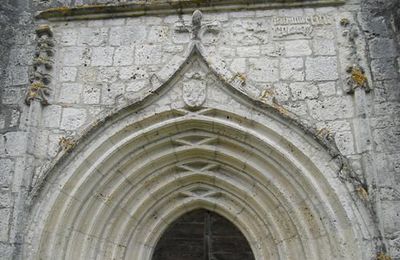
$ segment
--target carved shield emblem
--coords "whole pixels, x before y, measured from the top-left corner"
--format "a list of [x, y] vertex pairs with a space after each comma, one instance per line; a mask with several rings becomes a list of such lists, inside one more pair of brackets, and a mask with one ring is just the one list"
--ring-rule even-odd
[[204, 81], [196, 79], [192, 79], [188, 81], [183, 83], [183, 99], [186, 105], [191, 108], [197, 108], [201, 107], [204, 103], [206, 99], [206, 85]]

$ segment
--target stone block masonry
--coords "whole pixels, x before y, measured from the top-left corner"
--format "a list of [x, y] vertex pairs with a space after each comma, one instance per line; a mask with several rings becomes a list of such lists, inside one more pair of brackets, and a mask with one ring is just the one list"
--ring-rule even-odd
[[[223, 81], [233, 85], [252, 99], [273, 104], [284, 115], [295, 114], [299, 122], [317, 127], [318, 133], [328, 133], [335, 138], [337, 147], [353, 167], [358, 183], [362, 183], [368, 198], [365, 203], [373, 212], [382, 240], [381, 244], [377, 242], [375, 252], [400, 260], [400, 227], [398, 222], [400, 203], [400, 182], [398, 161], [400, 157], [400, 128], [399, 45], [400, 33], [397, 1], [349, 0], [339, 5], [332, 0], [320, 5], [303, 6], [298, 0], [289, 8], [235, 10], [228, 8], [210, 13], [205, 6], [200, 26], [192, 21], [191, 14], [158, 13], [136, 16], [123, 16], [111, 19], [63, 20], [34, 20], [34, 12], [51, 7], [92, 4], [93, 1], [5, 1], [0, 8], [0, 51], [0, 170], [0, 258], [9, 259], [13, 256], [20, 258], [25, 245], [23, 228], [30, 213], [24, 204], [34, 184], [62, 153], [61, 138], [77, 139], [109, 115], [154, 93], [181, 65], [195, 41], [200, 42], [209, 64], [224, 77]], [[38, 23], [47, 23], [51, 28], [54, 41], [50, 88], [47, 106], [43, 105], [40, 110], [24, 103], [24, 94], [32, 77], [38, 38], [34, 33]], [[359, 65], [368, 84], [353, 84], [354, 89], [348, 90], [349, 79], [348, 66]], [[211, 76], [207, 82], [207, 91], [215, 93], [214, 101], [221, 110], [230, 108], [235, 102], [210, 87]], [[159, 107], [179, 107], [180, 91], [164, 96], [161, 90]], [[202, 76], [193, 74], [185, 77], [194, 80]], [[29, 133], [35, 133], [34, 141]], [[257, 114], [248, 114], [249, 119]], [[353, 194], [359, 193], [355, 187]]]

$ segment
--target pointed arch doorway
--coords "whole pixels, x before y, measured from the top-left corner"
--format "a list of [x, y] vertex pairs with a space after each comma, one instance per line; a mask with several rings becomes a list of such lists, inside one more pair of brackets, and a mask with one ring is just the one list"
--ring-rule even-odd
[[347, 176], [349, 168], [334, 146], [317, 131], [276, 107], [251, 98], [223, 79], [229, 78], [212, 69], [199, 47], [194, 46], [188, 58], [167, 82], [143, 99], [107, 117], [83, 135], [75, 147], [59, 157], [32, 193], [31, 209], [24, 249], [24, 259], [119, 259], [152, 260], [157, 244], [174, 221], [194, 210], [205, 209], [223, 216], [241, 231], [248, 242], [256, 260], [339, 259], [373, 259], [374, 249], [375, 227], [367, 208], [357, 198], [352, 184], [344, 181], [341, 176]]
[[249, 244], [245, 237], [237, 227], [233, 225], [230, 221], [218, 214], [204, 209], [198, 209], [185, 214], [173, 222], [167, 229], [159, 240], [152, 256], [152, 260], [221, 260], [253, 260], [255, 259]]

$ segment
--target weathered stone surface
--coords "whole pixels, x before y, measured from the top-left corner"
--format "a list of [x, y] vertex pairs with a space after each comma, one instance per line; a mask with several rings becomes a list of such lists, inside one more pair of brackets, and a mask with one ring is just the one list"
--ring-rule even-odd
[[310, 82], [299, 82], [297, 83], [291, 83], [290, 86], [291, 91], [293, 100], [315, 99], [318, 98], [318, 89], [316, 85], [314, 83]]
[[75, 67], [65, 67], [61, 70], [60, 77], [60, 81], [63, 82], [72, 82], [76, 80], [77, 72], [79, 70]]
[[114, 66], [118, 66], [131, 65], [133, 64], [134, 56], [134, 46], [124, 46], [116, 48], [114, 55]]
[[249, 62], [249, 77], [255, 81], [274, 82], [279, 80], [279, 61], [274, 59], [266, 58], [250, 58], [248, 62]]
[[82, 89], [82, 88], [81, 84], [73, 83], [64, 83], [61, 88], [60, 90], [60, 94], [59, 101], [63, 103], [79, 103], [81, 95]]
[[140, 65], [147, 64], [156, 64], [160, 62], [161, 58], [161, 46], [155, 45], [140, 45], [136, 47], [135, 54], [135, 58], [136, 64]]
[[[328, 133], [332, 135], [341, 153], [348, 158], [357, 177], [368, 186], [369, 200], [362, 202], [376, 211], [374, 222], [383, 227], [383, 233], [374, 237], [385, 237], [388, 254], [394, 259], [400, 259], [399, 243], [400, 235], [399, 213], [400, 157], [399, 49], [400, 34], [399, 3], [395, 0], [352, 0], [335, 7], [299, 8], [227, 12], [203, 10], [202, 26], [218, 21], [221, 25], [216, 32], [209, 31], [199, 39], [207, 53], [206, 62], [223, 74], [219, 80], [207, 73], [206, 79], [209, 93], [203, 104], [217, 104], [220, 110], [235, 108], [239, 112], [246, 108], [236, 106], [239, 99], [227, 97], [222, 89], [213, 89], [220, 80], [239, 86], [243, 92], [263, 102], [269, 101], [280, 114], [288, 115], [288, 110], [318, 129], [321, 135]], [[55, 41], [53, 70], [49, 71], [51, 92], [48, 106], [25, 106], [22, 101], [25, 90], [29, 84], [36, 44], [33, 12], [52, 6], [111, 3], [116, 1], [63, 0], [53, 1], [20, 1], [4, 0], [0, 7], [0, 94], [0, 259], [21, 259], [23, 233], [16, 230], [23, 229], [27, 212], [24, 205], [31, 180], [42, 174], [47, 165], [54, 163], [54, 158], [60, 151], [59, 139], [68, 135], [79, 136], [83, 130], [110, 112], [152, 92], [154, 99], [161, 99], [160, 103], [146, 109], [157, 111], [158, 107], [182, 109], [183, 103], [181, 89], [173, 87], [172, 93], [152, 91], [178, 69], [192, 42], [190, 32], [176, 32], [175, 22], [183, 21], [186, 26], [193, 26], [191, 14], [165, 15], [60, 22], [46, 21], [52, 29]], [[346, 68], [356, 62], [364, 69], [371, 91], [365, 94], [361, 88], [349, 96], [343, 92], [346, 81]], [[291, 248], [299, 246], [289, 224], [280, 242]], [[350, 28], [339, 25], [346, 16], [357, 32], [353, 40], [346, 36]], [[82, 230], [71, 235], [75, 241], [94, 239]], [[99, 203], [109, 203], [107, 193], [96, 190]], [[359, 153], [360, 144], [368, 141], [371, 148]], [[258, 107], [244, 117], [251, 118], [258, 117]], [[326, 24], [315, 24], [318, 19], [329, 19]], [[265, 120], [267, 127], [273, 127], [271, 117]], [[172, 81], [179, 83], [183, 75], [178, 74]], [[285, 223], [282, 216], [276, 224]], [[285, 129], [278, 132], [285, 138]], [[316, 156], [311, 163], [319, 164]], [[361, 259], [376, 259], [375, 255]], [[88, 257], [78, 256], [73, 259], [85, 259]], [[138, 119], [145, 116], [138, 111]], [[256, 185], [252, 189], [259, 196]], [[311, 227], [314, 219], [307, 219]], [[323, 234], [314, 234], [318, 240]], [[354, 59], [350, 59], [349, 53], [354, 55]], [[320, 155], [322, 150], [312, 154]], [[194, 66], [190, 62], [184, 66]], [[345, 182], [349, 188], [353, 184]], [[338, 254], [336, 258], [346, 258]], [[328, 255], [319, 259], [329, 259]]]
[[288, 57], [295, 56], [307, 56], [311, 55], [312, 52], [309, 43], [309, 41], [305, 40], [294, 40], [292, 41], [287, 41], [284, 43], [286, 56], [290, 56]]
[[68, 108], [64, 108], [62, 113], [61, 126], [60, 124], [61, 129], [70, 130], [76, 130], [84, 124], [86, 119], [87, 113], [86, 115], [86, 110], [82, 109], [74, 108], [70, 108], [66, 107]]
[[299, 81], [303, 81], [305, 72], [304, 71], [304, 63], [302, 58], [288, 58], [284, 59], [281, 59], [280, 64], [280, 69], [281, 79], [284, 80]]
[[57, 105], [50, 105], [52, 106], [47, 106], [43, 111], [43, 124], [47, 127], [54, 128], [52, 127], [57, 128], [60, 126], [60, 122], [61, 118], [62, 107]]
[[6, 186], [6, 187], [10, 185], [14, 168], [14, 163], [12, 160], [8, 159], [0, 159], [0, 173], [1, 171], [0, 178], [0, 186]]
[[317, 57], [313, 58], [309, 57], [307, 58], [306, 59], [306, 79], [309, 80], [334, 80], [338, 79], [337, 62], [337, 58], [335, 57]]
[[349, 118], [353, 116], [353, 111], [352, 100], [349, 98], [336, 97], [332, 97], [332, 98], [320, 100], [308, 100], [308, 106], [310, 110], [311, 117], [320, 120], [333, 120], [338, 119]]
[[112, 65], [113, 62], [114, 48], [108, 47], [97, 47], [92, 49], [92, 56], [91, 58], [92, 62], [92, 66], [108, 66]]

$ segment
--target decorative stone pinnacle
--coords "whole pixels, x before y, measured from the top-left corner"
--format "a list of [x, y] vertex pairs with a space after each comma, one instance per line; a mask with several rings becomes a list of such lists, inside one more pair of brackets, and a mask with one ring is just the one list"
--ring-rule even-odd
[[33, 63], [33, 71], [30, 76], [30, 80], [31, 84], [28, 88], [26, 94], [25, 101], [27, 105], [30, 105], [34, 100], [38, 100], [42, 105], [48, 105], [47, 97], [50, 93], [50, 89], [47, 85], [51, 82], [51, 77], [48, 73], [52, 68], [53, 61], [52, 60], [54, 43], [52, 39], [53, 34], [49, 25], [44, 24], [40, 25], [36, 28], [37, 40], [37, 44], [35, 53], [35, 57]]

